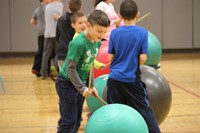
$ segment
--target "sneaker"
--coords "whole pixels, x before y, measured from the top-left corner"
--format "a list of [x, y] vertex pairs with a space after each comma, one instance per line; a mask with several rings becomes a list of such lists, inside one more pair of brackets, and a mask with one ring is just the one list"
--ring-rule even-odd
[[50, 67], [52, 75], [55, 77], [58, 75], [58, 72], [55, 66], [53, 65]]
[[88, 119], [86, 120], [88, 121], [92, 114], [90, 111], [87, 115]]
[[55, 78], [53, 74], [49, 73], [51, 74], [48, 74], [48, 78], [49, 76], [55, 83]]
[[34, 74], [38, 77], [42, 76], [41, 75], [40, 72], [34, 69], [32, 69], [32, 73]]
[[44, 76], [39, 77], [43, 80], [46, 80], [48, 78]]

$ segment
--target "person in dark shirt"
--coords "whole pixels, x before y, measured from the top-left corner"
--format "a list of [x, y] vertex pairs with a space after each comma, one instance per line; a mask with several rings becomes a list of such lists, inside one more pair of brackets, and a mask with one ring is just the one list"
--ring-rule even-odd
[[56, 55], [58, 59], [58, 64], [59, 70], [63, 64], [65, 59], [67, 55], [68, 47], [70, 41], [72, 40], [75, 33], [75, 31], [73, 27], [71, 25], [71, 16], [75, 13], [80, 11], [82, 4], [81, 0], [70, 0], [67, 6], [67, 7], [69, 11], [66, 11], [66, 12], [63, 16], [62, 15], [58, 21], [56, 31], [56, 38], [57, 42], [56, 47]]

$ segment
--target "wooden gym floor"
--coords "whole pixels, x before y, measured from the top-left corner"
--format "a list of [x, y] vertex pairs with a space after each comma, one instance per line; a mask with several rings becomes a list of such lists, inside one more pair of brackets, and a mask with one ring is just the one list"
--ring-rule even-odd
[[[0, 57], [0, 133], [55, 133], [56, 131], [57, 121], [59, 117], [58, 108], [58, 97], [57, 97], [53, 81], [49, 79], [47, 80], [41, 80], [35, 77], [31, 72], [33, 58], [29, 57], [7, 58]], [[171, 88], [172, 94], [172, 104], [170, 112], [164, 122], [160, 126], [162, 133], [200, 133], [200, 52], [193, 53], [175, 53], [169, 53], [163, 54], [161, 65], [161, 72], [169, 82]], [[85, 103], [83, 110], [83, 121], [79, 133], [83, 133], [86, 123], [87, 119], [86, 115], [88, 111], [86, 104]]]

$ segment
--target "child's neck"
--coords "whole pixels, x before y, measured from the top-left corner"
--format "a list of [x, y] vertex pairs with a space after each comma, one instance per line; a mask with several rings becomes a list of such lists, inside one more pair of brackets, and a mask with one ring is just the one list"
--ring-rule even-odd
[[61, 0], [51, 0], [51, 2], [61, 2]]
[[107, 2], [105, 1], [106, 4], [110, 4], [112, 2]]
[[132, 19], [134, 20], [122, 20], [124, 21], [124, 25], [126, 25], [129, 26], [127, 25], [133, 26], [131, 25], [136, 25], [136, 19]]
[[88, 32], [86, 28], [84, 32], [84, 33], [87, 39], [88, 40], [92, 43], [96, 42], [94, 40]]
[[41, 6], [42, 5], [48, 4], [48, 2], [41, 2]]

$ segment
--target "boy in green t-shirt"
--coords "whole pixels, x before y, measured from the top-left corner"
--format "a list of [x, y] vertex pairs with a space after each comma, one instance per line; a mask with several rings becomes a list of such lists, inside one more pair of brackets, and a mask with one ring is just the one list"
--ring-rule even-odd
[[89, 15], [85, 31], [83, 32], [73, 40], [71, 41], [69, 45], [67, 57], [56, 80], [56, 87], [57, 93], [59, 97], [59, 103], [60, 119], [58, 123], [58, 133], [70, 132], [77, 133], [80, 126], [81, 119], [82, 113], [82, 107], [84, 102], [84, 98], [88, 98], [93, 94], [94, 96], [98, 96], [98, 93], [94, 87], [93, 78], [92, 79], [92, 86], [91, 84], [92, 89], [89, 89], [86, 84], [86, 80], [88, 79], [90, 68], [90, 64], [93, 62], [97, 55], [100, 47], [101, 42], [100, 41], [107, 31], [108, 27], [109, 27], [110, 23], [108, 16], [104, 12], [99, 10], [95, 10]]
[[[85, 15], [81, 12], [76, 12], [78, 13], [74, 13], [71, 17], [71, 24], [74, 29], [75, 29], [75, 33], [73, 37], [73, 39], [77, 37], [79, 34], [85, 30], [86, 26], [87, 19]], [[95, 59], [94, 62], [94, 68], [101, 70], [105, 68], [106, 68], [107, 65], [98, 61]]]

